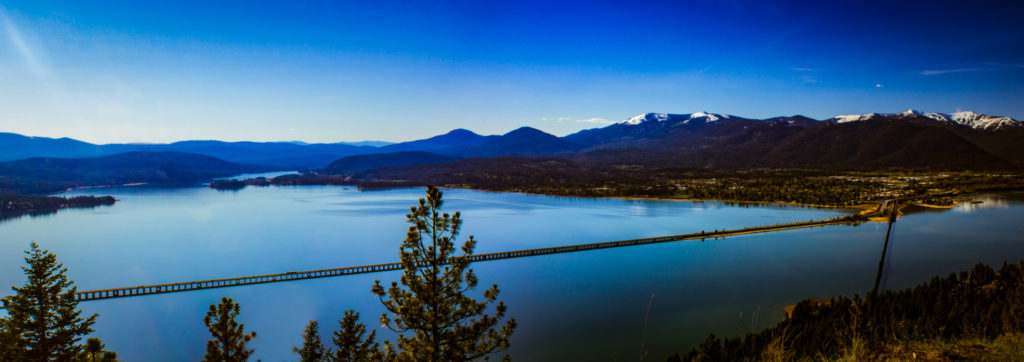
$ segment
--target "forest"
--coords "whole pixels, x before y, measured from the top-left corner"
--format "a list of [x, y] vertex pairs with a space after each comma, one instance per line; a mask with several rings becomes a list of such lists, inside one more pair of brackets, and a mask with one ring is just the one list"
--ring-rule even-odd
[[[1005, 264], [997, 270], [980, 263], [970, 270], [935, 278], [914, 288], [899, 290], [889, 290], [864, 296], [836, 297], [821, 300], [807, 299], [798, 303], [787, 318], [772, 327], [740, 337], [720, 339], [712, 334], [698, 347], [685, 354], [670, 357], [668, 361], [728, 361], [769, 359], [769, 355], [787, 360], [822, 359], [832, 360], [847, 357], [858, 359], [889, 359], [895, 346], [918, 342], [954, 343], [963, 340], [991, 341], [1024, 332], [1024, 270], [1023, 263]], [[956, 351], [945, 351], [939, 358], [948, 360], [973, 359], [979, 357], [958, 355]]]
[[111, 196], [77, 196], [71, 197], [53, 196], [20, 195], [8, 194], [0, 194], [0, 214], [16, 214], [53, 211], [64, 208], [91, 207], [105, 205], [112, 205], [117, 201]]
[[501, 157], [486, 160], [473, 159], [463, 160], [459, 168], [452, 168], [451, 164], [412, 166], [369, 170], [349, 175], [329, 175], [312, 172], [301, 175], [288, 175], [269, 180], [270, 185], [352, 185], [367, 189], [423, 186], [429, 184], [503, 192], [522, 192], [561, 196], [600, 197], [624, 197], [711, 200], [749, 202], [778, 202], [831, 207], [849, 207], [874, 203], [895, 198], [929, 199], [933, 205], [950, 205], [950, 196], [989, 191], [1024, 189], [1024, 178], [1014, 174], [997, 175], [968, 173], [947, 173], [894, 170], [872, 172], [854, 171], [840, 172], [797, 169], [734, 170], [655, 167], [640, 165], [608, 165], [582, 164], [560, 159], [533, 159], [514, 157]]

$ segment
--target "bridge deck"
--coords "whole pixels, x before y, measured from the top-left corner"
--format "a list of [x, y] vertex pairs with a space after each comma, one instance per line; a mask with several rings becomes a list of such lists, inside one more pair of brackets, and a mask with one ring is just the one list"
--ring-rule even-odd
[[[77, 301], [86, 301], [156, 294], [278, 282], [397, 270], [403, 269], [400, 263], [380, 264], [284, 273], [163, 284], [81, 291], [74, 293]], [[862, 221], [862, 216], [851, 215], [823, 220], [744, 228], [740, 229], [705, 232], [657, 237], [604, 242], [482, 254], [468, 256], [471, 262], [475, 262], [572, 252], [687, 240], [715, 238], [744, 234], [755, 233], [838, 224]]]

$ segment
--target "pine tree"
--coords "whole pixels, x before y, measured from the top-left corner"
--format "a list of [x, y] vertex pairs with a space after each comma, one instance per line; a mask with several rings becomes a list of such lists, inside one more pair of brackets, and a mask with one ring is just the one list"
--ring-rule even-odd
[[[0, 318], [0, 361], [14, 361], [19, 355], [19, 351], [16, 337], [9, 328], [7, 319], [3, 318]], [[6, 299], [2, 301], [6, 304]]]
[[117, 362], [117, 353], [113, 351], [105, 351], [103, 352], [103, 356], [100, 361], [101, 362]]
[[87, 339], [85, 350], [86, 356], [88, 356], [88, 360], [94, 362], [99, 361], [98, 356], [103, 351], [104, 345], [100, 339], [95, 337]]
[[484, 313], [487, 305], [495, 301], [499, 292], [497, 284], [483, 293], [484, 301], [478, 301], [465, 294], [477, 287], [478, 279], [469, 267], [468, 256], [472, 255], [476, 242], [471, 235], [461, 247], [463, 255], [456, 256], [455, 242], [462, 224], [459, 211], [451, 215], [440, 211], [443, 204], [442, 191], [428, 185], [426, 198], [419, 200], [418, 206], [411, 207], [406, 219], [411, 225], [401, 247], [401, 261], [404, 271], [399, 283], [393, 281], [387, 291], [377, 280], [372, 290], [393, 317], [384, 312], [379, 321], [395, 332], [413, 332], [412, 336], [398, 335], [396, 344], [400, 352], [398, 359], [422, 361], [463, 361], [482, 357], [508, 348], [510, 337], [516, 325], [515, 320], [510, 318], [499, 330], [495, 328], [505, 314], [507, 307], [499, 300], [493, 316]]
[[105, 346], [99, 338], [93, 337], [87, 339], [84, 350], [80, 355], [79, 361], [98, 362], [112, 362], [117, 361], [117, 352], [104, 350]]
[[246, 335], [243, 324], [239, 324], [235, 319], [240, 312], [240, 306], [230, 298], [223, 297], [221, 303], [211, 305], [204, 322], [214, 338], [207, 342], [207, 352], [203, 361], [213, 362], [218, 361], [230, 362], [245, 361], [252, 355], [253, 350], [244, 348], [256, 335], [255, 331]]
[[297, 347], [293, 347], [293, 351], [299, 354], [301, 362], [319, 362], [326, 359], [325, 349], [320, 336], [318, 333], [318, 322], [310, 320], [303, 334], [303, 339], [304, 341], [301, 349]]
[[346, 310], [343, 319], [339, 321], [339, 329], [335, 331], [332, 341], [337, 349], [330, 356], [330, 361], [335, 362], [364, 361], [375, 361], [383, 359], [383, 351], [380, 350], [379, 344], [375, 342], [375, 331], [371, 331], [367, 336], [365, 325], [359, 321], [359, 313], [351, 310]]
[[11, 287], [15, 294], [6, 298], [5, 303], [9, 316], [3, 323], [7, 336], [0, 336], [0, 350], [0, 356], [7, 360], [30, 360], [34, 361], [57, 360], [71, 360], [77, 357], [84, 347], [78, 344], [82, 337], [93, 331], [91, 327], [95, 322], [96, 314], [84, 319], [77, 308], [78, 302], [73, 295], [77, 290], [73, 282], [66, 277], [67, 268], [57, 262], [56, 255], [40, 248], [33, 242], [25, 260], [29, 266], [22, 268], [27, 276], [27, 283], [21, 287]]

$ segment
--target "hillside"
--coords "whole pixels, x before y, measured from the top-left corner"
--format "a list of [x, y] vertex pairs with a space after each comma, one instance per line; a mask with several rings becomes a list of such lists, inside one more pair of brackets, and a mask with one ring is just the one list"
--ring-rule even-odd
[[0, 162], [34, 158], [85, 158], [100, 157], [132, 152], [179, 152], [205, 155], [236, 163], [261, 165], [279, 169], [301, 169], [320, 168], [341, 157], [350, 155], [376, 152], [378, 143], [355, 143], [308, 144], [292, 142], [234, 142], [212, 141], [184, 141], [167, 144], [111, 144], [99, 145], [66, 138], [55, 139], [42, 137], [32, 137], [9, 133], [0, 133]]
[[585, 150], [624, 148], [673, 149], [695, 147], [712, 143], [718, 139], [759, 123], [759, 121], [734, 116], [700, 112], [681, 115], [677, 114], [649, 113], [636, 116], [624, 121], [601, 128], [585, 130], [563, 137], [566, 141], [585, 146]]
[[447, 149], [457, 149], [477, 146], [496, 136], [483, 136], [465, 129], [456, 129], [444, 134], [424, 139], [405, 142], [382, 147], [377, 151], [380, 153], [391, 153], [405, 151], [426, 151], [435, 152]]
[[[772, 327], [740, 337], [720, 339], [712, 334], [698, 347], [685, 354], [670, 357], [668, 361], [722, 361], [774, 359], [783, 360], [886, 360], [899, 357], [928, 358], [928, 350], [938, 352], [932, 357], [944, 360], [1001, 360], [1021, 357], [1020, 350], [1005, 351], [1000, 346], [1020, 346], [1019, 335], [1024, 329], [1024, 270], [1020, 264], [1005, 264], [997, 270], [979, 263], [971, 270], [935, 278], [914, 288], [902, 290], [888, 290], [877, 294], [799, 301], [786, 318]], [[961, 344], [975, 344], [974, 348], [956, 349]], [[908, 351], [921, 350], [921, 356], [913, 356]], [[954, 347], [943, 351], [941, 345]], [[974, 341], [983, 343], [962, 343]]]
[[369, 169], [384, 167], [393, 167], [420, 164], [432, 164], [448, 162], [458, 160], [458, 157], [442, 155], [434, 153], [422, 151], [405, 151], [407, 152], [379, 153], [350, 156], [339, 159], [331, 163], [323, 172], [329, 174], [344, 174]]
[[[84, 158], [139, 151], [196, 153], [236, 163], [260, 165], [276, 169], [319, 170], [349, 156], [406, 152], [427, 152], [459, 159], [508, 156], [553, 157], [582, 162], [608, 165], [639, 164], [651, 166], [741, 169], [758, 168], [873, 169], [906, 168], [932, 170], [1004, 170], [1024, 167], [1024, 123], [1011, 118], [970, 112], [930, 113], [909, 110], [901, 113], [874, 113], [837, 116], [821, 121], [798, 115], [760, 119], [704, 112], [685, 114], [645, 113], [604, 127], [584, 130], [560, 138], [532, 127], [522, 127], [501, 135], [484, 136], [465, 129], [456, 129], [444, 134], [413, 141], [385, 145], [381, 143], [334, 143], [185, 141], [168, 144], [121, 144], [95, 145], [70, 139], [54, 139], [0, 133], [0, 161], [29, 157]], [[411, 154], [404, 156], [376, 156], [346, 160], [360, 163], [327, 172], [338, 172], [424, 163], [401, 161], [402, 157], [424, 157]], [[435, 157], [428, 164], [445, 161]]]
[[969, 141], [942, 127], [921, 125], [899, 120], [868, 120], [860, 122], [837, 124], [824, 124], [810, 128], [784, 139], [761, 159], [764, 165], [774, 167], [854, 168], [878, 168], [899, 167], [948, 170], [969, 169], [981, 170], [1014, 168], [1010, 162], [984, 150]]
[[992, 131], [972, 129], [965, 127], [952, 127], [951, 125], [950, 130], [973, 143], [988, 152], [1010, 161], [1019, 167], [1024, 168], [1024, 127], [1003, 128]]
[[72, 157], [76, 158], [101, 156], [107, 154], [99, 146], [92, 144], [68, 138], [57, 139], [42, 137], [32, 137], [11, 133], [0, 133], [0, 162], [36, 157]]
[[465, 157], [489, 157], [514, 155], [527, 156], [541, 156], [572, 152], [580, 149], [579, 145], [574, 144], [561, 138], [530, 127], [522, 127], [500, 136], [491, 136], [478, 145], [472, 146], [447, 148], [437, 151], [440, 153]]
[[793, 169], [801, 168], [829, 171], [908, 169], [917, 170], [1020, 170], [1017, 166], [943, 127], [921, 125], [899, 120], [873, 120], [843, 124], [819, 122], [811, 123], [788, 119], [778, 119], [772, 122], [760, 122], [746, 126], [734, 133], [727, 132], [716, 135], [707, 131], [701, 131], [701, 142], [696, 144], [681, 143], [666, 147], [653, 147], [649, 141], [646, 148], [612, 148], [534, 158], [522, 157], [476, 158], [441, 164], [372, 168], [357, 172], [356, 176], [368, 180], [407, 180], [426, 183], [449, 184], [468, 184], [491, 189], [500, 187], [598, 187], [609, 182], [640, 185], [679, 176], [671, 176], [675, 169], [705, 169], [742, 170], [768, 168]]
[[303, 144], [291, 142], [233, 142], [211, 141], [182, 141], [163, 145], [105, 145], [104, 148], [123, 152], [139, 151], [158, 152], [180, 152], [204, 155], [236, 163], [261, 165], [278, 169], [306, 169], [323, 167], [338, 158], [350, 155], [374, 152], [378, 148], [367, 146], [355, 146], [343, 143], [323, 144]]
[[264, 167], [238, 164], [203, 155], [175, 152], [130, 152], [115, 155], [93, 158], [70, 159], [64, 158], [34, 158], [0, 163], [0, 191], [20, 193], [44, 193], [58, 191], [71, 187], [127, 184], [132, 183], [171, 184], [184, 184], [242, 173], [264, 171]]

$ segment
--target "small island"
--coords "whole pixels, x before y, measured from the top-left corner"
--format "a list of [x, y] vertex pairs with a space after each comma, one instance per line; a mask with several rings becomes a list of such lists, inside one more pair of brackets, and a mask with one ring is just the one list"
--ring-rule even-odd
[[256, 186], [260, 187], [269, 186], [271, 183], [264, 177], [259, 177], [250, 179], [242, 180], [233, 179], [225, 180], [216, 180], [208, 184], [208, 187], [217, 190], [225, 190], [236, 191], [242, 189], [247, 186]]
[[106, 205], [113, 205], [117, 200], [111, 196], [77, 196], [73, 197], [53, 196], [23, 195], [5, 194], [7, 195], [0, 195], [0, 214], [15, 214], [36, 213], [53, 212], [65, 208], [79, 208], [92, 207]]

